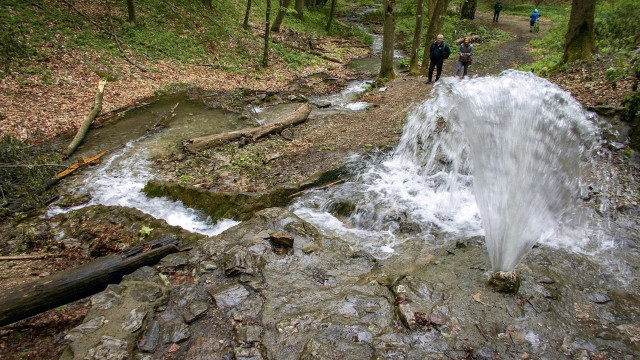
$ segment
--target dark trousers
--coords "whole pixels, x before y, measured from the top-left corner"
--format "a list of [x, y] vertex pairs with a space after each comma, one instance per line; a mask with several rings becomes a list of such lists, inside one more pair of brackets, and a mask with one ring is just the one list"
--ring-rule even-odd
[[494, 11], [493, 21], [496, 22], [498, 22], [499, 15], [500, 11]]
[[434, 68], [436, 68], [436, 81], [438, 81], [441, 75], [443, 63], [443, 59], [435, 60], [431, 59], [429, 69], [428, 76], [428, 80], [431, 81], [432, 79]]

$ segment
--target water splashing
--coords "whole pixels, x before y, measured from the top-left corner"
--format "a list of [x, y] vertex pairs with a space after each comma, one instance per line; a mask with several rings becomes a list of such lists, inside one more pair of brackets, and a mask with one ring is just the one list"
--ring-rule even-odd
[[579, 192], [582, 172], [586, 168], [597, 130], [592, 117], [569, 94], [550, 82], [528, 73], [510, 70], [497, 77], [476, 78], [463, 81], [447, 77], [434, 86], [433, 97], [416, 108], [409, 117], [399, 144], [394, 153], [369, 167], [350, 187], [357, 190], [334, 190], [325, 203], [299, 204], [298, 214], [311, 219], [311, 213], [332, 213], [332, 205], [347, 198], [355, 206], [344, 226], [380, 231], [384, 240], [379, 246], [392, 247], [403, 240], [402, 228], [412, 224], [419, 224], [418, 235], [424, 239], [443, 236], [466, 237], [484, 233], [493, 271], [511, 271], [537, 242], [549, 242], [559, 226], [576, 227], [580, 222]]
[[410, 118], [398, 150], [398, 155], [419, 157], [418, 150], [424, 150], [428, 169], [434, 169], [434, 159], [450, 164], [449, 188], [454, 190], [459, 184], [458, 175], [470, 168], [473, 175], [473, 188], [478, 208], [483, 222], [487, 247], [493, 270], [511, 271], [535, 244], [550, 237], [557, 225], [573, 221], [577, 214], [577, 204], [581, 170], [587, 163], [586, 159], [596, 131], [590, 117], [570, 95], [555, 85], [528, 73], [508, 71], [495, 78], [478, 78], [461, 82], [448, 79], [434, 89], [435, 96]]

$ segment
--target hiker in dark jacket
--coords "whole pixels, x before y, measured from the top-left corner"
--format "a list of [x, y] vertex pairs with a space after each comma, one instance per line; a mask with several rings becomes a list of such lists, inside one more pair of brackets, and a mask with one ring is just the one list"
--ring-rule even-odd
[[498, 0], [494, 5], [494, 13], [493, 20], [494, 22], [498, 22], [499, 14], [503, 7], [503, 6], [500, 0]]
[[427, 83], [431, 83], [433, 74], [434, 68], [436, 68], [436, 77], [435, 81], [438, 81], [441, 75], [443, 63], [444, 59], [448, 58], [450, 54], [450, 49], [448, 44], [443, 41], [444, 38], [442, 34], [439, 34], [436, 41], [431, 44], [430, 49], [430, 63], [428, 75], [428, 79]]

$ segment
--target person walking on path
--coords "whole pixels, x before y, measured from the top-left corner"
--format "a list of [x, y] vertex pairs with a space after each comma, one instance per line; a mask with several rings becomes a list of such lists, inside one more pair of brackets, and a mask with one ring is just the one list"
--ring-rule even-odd
[[[470, 37], [465, 37], [463, 43], [460, 44], [458, 65], [456, 75], [463, 79], [463, 77], [467, 75], [468, 70], [468, 66], [472, 63], [473, 47]], [[463, 74], [460, 72], [464, 66]]]
[[441, 75], [443, 65], [443, 61], [449, 57], [450, 53], [450, 49], [449, 45], [444, 42], [444, 38], [442, 34], [437, 34], [437, 40], [431, 44], [430, 49], [430, 62], [428, 75], [428, 79], [427, 83], [431, 83], [433, 74], [434, 68], [436, 68], [436, 76], [435, 81], [437, 82]]
[[533, 32], [535, 26], [537, 21], [540, 16], [538, 9], [535, 9], [533, 13], [530, 16], [530, 32]]
[[500, 0], [498, 0], [494, 5], [494, 9], [493, 22], [498, 22], [499, 15], [501, 10], [502, 10], [503, 6]]

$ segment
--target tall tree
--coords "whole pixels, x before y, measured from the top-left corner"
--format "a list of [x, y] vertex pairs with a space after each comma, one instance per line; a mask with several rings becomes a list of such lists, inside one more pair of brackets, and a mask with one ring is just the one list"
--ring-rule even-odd
[[[423, 24], [424, 6], [424, 0], [418, 0], [417, 3], [416, 14], [416, 18], [414, 31], [414, 35], [412, 44], [411, 55], [409, 65], [409, 73], [412, 75], [416, 75], [419, 73], [418, 64], [418, 57]], [[425, 48], [424, 56], [428, 56]]]
[[279, 32], [280, 31], [280, 27], [284, 18], [286, 14], [286, 11], [289, 6], [291, 2], [291, 0], [280, 0], [280, 5], [279, 10], [278, 12], [271, 28], [271, 31], [275, 32]]
[[461, 9], [461, 17], [464, 19], [473, 19], [475, 18], [475, 14], [477, 2], [477, 0], [467, 0], [463, 2]]
[[433, 0], [433, 5], [429, 10], [429, 23], [424, 45], [425, 53], [423, 56], [421, 67], [421, 75], [427, 75], [430, 61], [430, 58], [428, 53], [431, 43], [436, 40], [437, 34], [441, 32], [444, 22], [446, 14], [446, 10], [450, 0]]
[[562, 62], [567, 63], [582, 59], [589, 59], [596, 50], [594, 35], [594, 21], [596, 0], [572, 0], [571, 10], [567, 33], [565, 38], [564, 51]]
[[270, 33], [270, 22], [271, 4], [271, 0], [266, 0], [266, 4], [265, 27], [264, 47], [263, 60], [263, 66], [266, 67], [268, 66], [269, 47]]
[[335, 8], [337, 0], [331, 0], [331, 5], [330, 9], [329, 18], [326, 27], [326, 31], [329, 32], [334, 15], [335, 11]]
[[303, 20], [304, 16], [304, 14], [305, 0], [296, 0], [295, 3], [295, 9], [297, 13], [297, 16], [299, 20]]
[[395, 16], [396, 0], [383, 0], [383, 6], [384, 10], [383, 41], [381, 64], [380, 72], [378, 78], [380, 79], [384, 78], [389, 79], [395, 78], [393, 66], [394, 40], [395, 30]]
[[251, 6], [251, 0], [247, 0], [247, 5], [244, 19], [243, 24], [243, 29], [247, 30], [249, 27], [249, 18]]
[[136, 17], [135, 4], [134, 0], [127, 0], [128, 18], [128, 22], [134, 24], [137, 22]]

